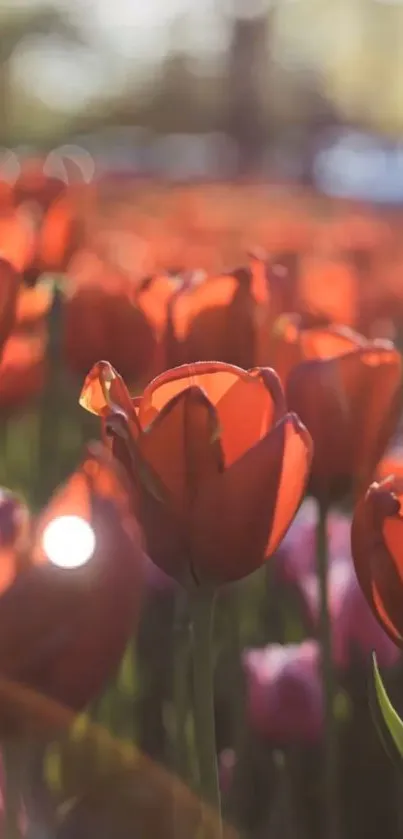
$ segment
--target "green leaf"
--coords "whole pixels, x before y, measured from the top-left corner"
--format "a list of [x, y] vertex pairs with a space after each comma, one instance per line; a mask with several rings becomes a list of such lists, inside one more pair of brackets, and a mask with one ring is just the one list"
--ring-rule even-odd
[[374, 677], [374, 690], [370, 694], [370, 706], [373, 718], [382, 742], [387, 753], [400, 770], [403, 768], [402, 757], [403, 759], [403, 722], [392, 705], [384, 686], [379, 670], [375, 654], [373, 655]]

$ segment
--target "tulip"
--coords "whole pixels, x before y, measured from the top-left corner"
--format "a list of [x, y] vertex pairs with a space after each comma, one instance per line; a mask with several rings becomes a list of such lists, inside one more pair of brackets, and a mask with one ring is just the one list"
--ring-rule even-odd
[[353, 265], [339, 256], [317, 254], [313, 255], [309, 254], [302, 258], [298, 286], [298, 298], [296, 302], [297, 309], [311, 318], [312, 322], [325, 320], [329, 323], [345, 325], [351, 327], [355, 325], [358, 317], [359, 289], [359, 277]]
[[17, 303], [20, 291], [20, 278], [17, 272], [7, 260], [0, 258], [0, 352], [2, 351], [9, 336], [15, 326], [16, 318], [16, 311]]
[[247, 679], [248, 713], [250, 724], [257, 734], [278, 746], [284, 746], [291, 743], [311, 743], [317, 741], [320, 736], [323, 724], [323, 703], [319, 668], [320, 654], [318, 644], [314, 641], [306, 641], [300, 644], [283, 646], [274, 644], [261, 649], [252, 649], [245, 652], [244, 663]]
[[378, 465], [376, 474], [376, 478], [379, 482], [393, 474], [398, 479], [403, 479], [403, 447], [400, 440], [399, 443], [388, 450]]
[[80, 261], [71, 266], [71, 274], [66, 289], [66, 297], [64, 305], [64, 352], [68, 366], [82, 378], [100, 357], [109, 357], [121, 374], [132, 384], [144, 383], [165, 367], [162, 343], [169, 297], [174, 293], [176, 283], [167, 277], [155, 277], [136, 287], [127, 276], [108, 267], [93, 253], [88, 252], [80, 254]]
[[380, 341], [369, 341], [352, 331], [338, 327], [300, 330], [296, 318], [284, 317], [277, 327], [275, 342], [275, 360], [280, 376], [285, 383], [287, 402], [290, 409], [296, 412], [308, 429], [314, 442], [314, 454], [310, 484], [311, 493], [328, 504], [343, 497], [351, 490], [358, 492], [367, 485], [396, 427], [400, 413], [402, 366], [401, 356], [391, 343]]
[[44, 321], [44, 317], [50, 304], [50, 291], [42, 288], [27, 290], [22, 287], [20, 277], [8, 261], [0, 259], [0, 274], [2, 297], [0, 308], [0, 410], [3, 414], [23, 407], [32, 399], [42, 392], [46, 375], [46, 359], [47, 333]]
[[[62, 488], [57, 491], [35, 523], [20, 500], [5, 490], [0, 499], [0, 553], [1, 557], [0, 622], [0, 675], [76, 710], [84, 708], [99, 692], [117, 668], [134, 625], [138, 607], [142, 557], [137, 527], [133, 518], [125, 479], [107, 451], [94, 447]], [[75, 545], [75, 528], [80, 525], [81, 540]]]
[[403, 524], [402, 510], [403, 484], [400, 478], [390, 476], [379, 483], [375, 482], [370, 486], [365, 496], [360, 499], [354, 511], [351, 536], [352, 554], [359, 584], [375, 616], [394, 643], [403, 647], [403, 598], [402, 575], [403, 561], [402, 546]]
[[209, 278], [203, 282], [188, 286], [172, 299], [169, 309], [171, 336], [170, 362], [172, 366], [183, 363], [196, 362], [211, 358], [248, 369], [256, 364], [256, 359], [260, 354], [259, 344], [263, 327], [262, 320], [266, 321], [269, 309], [269, 290], [264, 263], [252, 257], [248, 268], [240, 269], [228, 274]]
[[81, 396], [81, 405], [102, 418], [107, 433], [111, 436], [114, 454], [122, 461], [132, 480], [138, 516], [145, 533], [149, 555], [160, 568], [181, 582], [220, 584], [237, 580], [257, 569], [276, 549], [296, 513], [304, 493], [312, 455], [310, 437], [295, 415], [286, 413], [282, 389], [274, 371], [257, 368], [246, 372], [234, 366], [216, 362], [208, 362], [178, 367], [158, 377], [146, 387], [141, 398], [132, 401], [122, 379], [107, 362], [100, 362], [87, 377]]

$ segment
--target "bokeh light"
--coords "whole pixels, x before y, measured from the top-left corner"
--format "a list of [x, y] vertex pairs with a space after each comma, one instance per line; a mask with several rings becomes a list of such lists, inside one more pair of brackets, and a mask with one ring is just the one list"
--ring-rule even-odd
[[43, 549], [50, 562], [55, 565], [62, 568], [77, 568], [87, 563], [95, 551], [95, 534], [88, 522], [77, 516], [60, 516], [50, 522], [45, 529], [43, 535]]

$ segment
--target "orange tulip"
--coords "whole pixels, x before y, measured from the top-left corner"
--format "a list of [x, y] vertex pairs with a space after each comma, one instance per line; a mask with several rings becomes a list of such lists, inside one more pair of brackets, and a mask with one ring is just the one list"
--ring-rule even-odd
[[304, 493], [312, 456], [310, 436], [295, 414], [286, 413], [282, 389], [274, 370], [256, 368], [248, 372], [224, 363], [208, 362], [181, 366], [162, 374], [147, 386], [141, 398], [132, 401], [123, 381], [107, 362], [100, 362], [87, 377], [81, 396], [81, 406], [102, 417], [105, 431], [110, 437], [115, 456], [122, 461], [132, 480], [138, 517], [143, 527], [150, 556], [160, 568], [181, 582], [209, 582], [220, 584], [241, 578], [258, 568], [275, 550], [296, 513]]
[[248, 369], [254, 365], [259, 351], [259, 334], [262, 318], [266, 320], [269, 303], [269, 290], [264, 263], [256, 259], [251, 261], [249, 268], [240, 269], [229, 274], [210, 278], [200, 283], [186, 287], [172, 299], [169, 309], [170, 314], [171, 340], [169, 359], [171, 365], [193, 362], [212, 358]]
[[[32, 524], [27, 511], [15, 497], [4, 492], [0, 498], [0, 553], [1, 559], [0, 592], [0, 675], [33, 689], [74, 709], [81, 709], [102, 689], [117, 667], [133, 628], [138, 606], [142, 556], [136, 523], [132, 516], [125, 479], [107, 451], [94, 447], [62, 488], [57, 491], [36, 523]], [[95, 539], [95, 547], [91, 557], [80, 567], [57, 567], [46, 554], [45, 535], [49, 524], [66, 516], [78, 517], [92, 528]], [[70, 521], [68, 540], [72, 538]]]
[[39, 159], [29, 159], [23, 165], [22, 170], [16, 182], [15, 182], [13, 191], [16, 204], [20, 204], [28, 201], [33, 202], [37, 202], [42, 209], [46, 209], [51, 203], [54, 200], [65, 191], [66, 187], [64, 181], [59, 178], [46, 175], [43, 170], [43, 166], [44, 162]]
[[65, 270], [77, 244], [79, 223], [74, 205], [69, 193], [63, 193], [52, 202], [45, 213], [38, 233], [37, 252], [37, 264], [38, 272], [53, 271], [61, 271]]
[[100, 357], [108, 357], [123, 376], [132, 384], [145, 383], [166, 366], [163, 355], [163, 340], [168, 302], [176, 287], [174, 281], [167, 277], [156, 277], [137, 287], [127, 276], [105, 265], [94, 253], [85, 252], [72, 268], [70, 280], [66, 288], [66, 298], [64, 306], [64, 351], [67, 362], [71, 369], [82, 378]]
[[26, 215], [19, 211], [10, 209], [8, 212], [0, 216], [0, 256], [2, 260], [7, 260], [17, 271], [22, 272], [30, 265], [35, 253], [35, 234], [31, 223]]
[[392, 475], [399, 479], [403, 479], [403, 449], [401, 445], [393, 448], [387, 452], [378, 465], [376, 475], [376, 479], [381, 482], [386, 478]]
[[298, 310], [310, 317], [312, 322], [323, 321], [340, 324], [352, 327], [356, 324], [358, 315], [359, 293], [359, 278], [354, 266], [345, 259], [333, 256], [309, 255], [302, 257], [298, 283], [298, 300], [294, 302]]
[[373, 483], [365, 496], [359, 502], [355, 510], [352, 525], [352, 551], [357, 577], [371, 609], [388, 635], [398, 646], [403, 647], [403, 486], [402, 479], [390, 476], [380, 483]]
[[314, 454], [310, 487], [314, 495], [330, 501], [342, 497], [352, 489], [358, 491], [367, 485], [396, 427], [399, 418], [401, 397], [402, 358], [391, 342], [369, 341], [350, 330], [335, 327], [307, 330], [298, 329], [298, 319], [285, 316], [277, 326], [275, 353], [281, 377], [285, 384], [288, 407], [299, 415], [310, 432], [314, 443]]
[[6, 342], [15, 325], [16, 319], [16, 311], [17, 303], [20, 291], [20, 277], [17, 272], [8, 261], [0, 257], [0, 355]]

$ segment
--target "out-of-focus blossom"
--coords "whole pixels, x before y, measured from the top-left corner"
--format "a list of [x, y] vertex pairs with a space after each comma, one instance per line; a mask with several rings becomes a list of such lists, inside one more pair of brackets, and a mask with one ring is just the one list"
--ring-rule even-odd
[[[352, 562], [350, 541], [351, 523], [348, 516], [332, 512], [327, 517], [329, 560], [328, 576], [330, 617], [332, 624], [333, 653], [336, 665], [345, 670], [358, 656], [365, 662], [369, 661], [371, 652], [375, 651], [381, 664], [387, 666], [394, 664], [397, 659], [397, 650], [375, 620], [360, 589]], [[280, 579], [293, 587], [299, 592], [311, 630], [316, 631], [319, 625], [320, 607], [320, 595], [316, 564], [316, 530], [317, 512], [315, 503], [308, 499], [302, 506], [277, 553], [277, 571]]]
[[230, 790], [232, 783], [233, 775], [236, 763], [236, 755], [234, 749], [228, 748], [222, 751], [219, 756], [219, 762], [218, 767], [220, 788], [223, 795], [226, 795]]
[[[277, 553], [279, 574], [282, 580], [291, 584], [296, 584], [303, 578], [316, 574], [316, 526], [318, 513], [316, 502], [308, 497], [302, 504]], [[350, 533], [351, 525], [350, 520], [347, 516], [331, 511], [327, 517], [327, 536], [331, 562], [339, 558], [343, 559], [350, 554]]]
[[333, 564], [330, 575], [329, 588], [330, 611], [333, 628], [333, 652], [335, 661], [338, 667], [345, 669], [359, 658], [368, 664], [371, 660], [371, 654], [375, 652], [380, 666], [386, 667], [394, 665], [399, 657], [399, 652], [375, 619], [367, 603], [359, 585], [352, 563], [349, 558], [343, 562], [339, 560]]
[[261, 332], [268, 321], [270, 295], [265, 265], [262, 260], [251, 258], [249, 267], [234, 271], [230, 274], [209, 278], [201, 283], [192, 283], [172, 299], [169, 309], [172, 344], [170, 354], [170, 365], [213, 359], [236, 365], [245, 369], [251, 368], [262, 355], [259, 345]]
[[18, 273], [8, 261], [0, 258], [0, 352], [3, 351], [5, 345], [16, 323], [16, 315], [17, 303], [20, 291], [20, 277]]
[[27, 159], [22, 166], [20, 173], [13, 187], [13, 192], [14, 200], [17, 205], [27, 202], [36, 202], [42, 210], [46, 210], [55, 199], [65, 191], [66, 187], [65, 183], [59, 178], [53, 177], [45, 174], [43, 166], [44, 161], [39, 159]]
[[289, 743], [313, 743], [320, 737], [323, 720], [323, 708], [320, 672], [320, 654], [319, 645], [314, 641], [306, 641], [298, 645], [285, 645], [273, 644], [261, 649], [251, 649], [244, 653], [244, 664], [247, 680], [247, 701], [249, 724], [258, 735], [267, 739], [273, 744], [283, 746]]
[[25, 406], [30, 401], [42, 392], [46, 375], [46, 360], [47, 332], [44, 319], [51, 302], [51, 292], [40, 288], [29, 290], [23, 288], [19, 275], [8, 262], [0, 259], [0, 281], [2, 298], [0, 308], [0, 411], [13, 411]]
[[166, 372], [148, 385], [141, 398], [132, 401], [123, 381], [108, 363], [102, 361], [91, 372], [85, 382], [81, 397], [82, 406], [101, 417], [116, 456], [124, 465], [131, 478], [136, 498], [138, 518], [144, 529], [149, 554], [155, 563], [182, 583], [208, 581], [217, 584], [239, 579], [257, 569], [280, 543], [299, 506], [304, 493], [311, 460], [311, 438], [295, 415], [286, 413], [281, 385], [273, 370], [257, 368], [248, 372], [223, 363], [209, 362], [182, 366]]
[[359, 279], [353, 264], [348, 260], [337, 254], [312, 253], [302, 257], [298, 281], [298, 297], [294, 304], [298, 310], [310, 318], [312, 323], [319, 321], [345, 325], [351, 327], [356, 324], [359, 301]]
[[83, 252], [71, 267], [66, 285], [66, 297], [64, 305], [64, 326], [63, 343], [66, 362], [77, 375], [83, 377], [100, 358], [108, 358], [130, 384], [144, 384], [165, 367], [163, 338], [165, 331], [168, 301], [177, 288], [175, 282], [167, 276], [153, 277], [139, 285], [132, 283], [128, 276], [107, 265], [93, 252]]
[[23, 408], [42, 393], [46, 381], [47, 371], [46, 351], [47, 345], [47, 337], [45, 329], [38, 329], [34, 333], [25, 335], [19, 334], [12, 335], [6, 343], [0, 360], [0, 412], [13, 412]]
[[[0, 675], [75, 709], [81, 709], [100, 691], [116, 669], [135, 624], [138, 609], [142, 576], [142, 555], [138, 528], [132, 515], [125, 479], [107, 451], [94, 447], [62, 488], [57, 491], [36, 522], [30, 521], [27, 510], [16, 497], [4, 492], [0, 499], [1, 585], [0, 604]], [[77, 559], [72, 535], [73, 517], [91, 529], [94, 539], [93, 553], [81, 567], [57, 567], [50, 553], [49, 525], [62, 521], [68, 516], [72, 553], [65, 564], [74, 566]], [[67, 539], [65, 529], [59, 539]]]
[[391, 476], [378, 483], [373, 483], [358, 503], [354, 512], [351, 539], [353, 559], [358, 579], [363, 592], [376, 617], [393, 641], [399, 646], [403, 647], [403, 571], [403, 517], [402, 513], [403, 487], [401, 478]]
[[397, 425], [401, 403], [402, 358], [390, 342], [368, 341], [362, 336], [342, 327], [300, 329], [298, 317], [284, 316], [277, 324], [273, 344], [273, 364], [285, 384], [287, 405], [298, 414], [310, 432], [314, 443], [314, 454], [310, 484], [310, 492], [328, 503], [343, 497], [352, 490], [358, 492], [367, 485]]
[[35, 255], [35, 231], [31, 221], [27, 213], [23, 211], [11, 208], [11, 209], [4, 211], [0, 214], [0, 255], [1, 259], [6, 260], [19, 272], [24, 272], [30, 264]]

